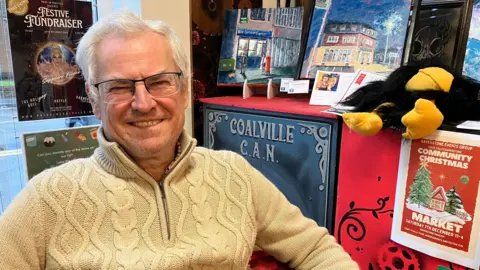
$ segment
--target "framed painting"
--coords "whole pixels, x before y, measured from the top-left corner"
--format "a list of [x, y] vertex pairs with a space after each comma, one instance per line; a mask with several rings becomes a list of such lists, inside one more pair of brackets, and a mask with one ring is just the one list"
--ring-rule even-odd
[[467, 19], [469, 16], [469, 6], [468, 1], [433, 1], [421, 1], [419, 7], [416, 11], [415, 19], [413, 25], [413, 34], [410, 41], [410, 48], [407, 62], [410, 64], [418, 64], [422, 66], [430, 66], [435, 65], [450, 68], [456, 70], [461, 70], [467, 37], [466, 33], [467, 25]]
[[247, 79], [249, 84], [267, 84], [269, 79], [273, 79], [273, 84], [279, 84], [282, 78], [294, 78], [297, 73], [297, 67], [301, 46], [302, 26], [304, 10], [302, 6], [295, 8], [273, 8], [230, 10], [226, 11], [220, 56], [217, 86], [241, 86]]
[[354, 73], [360, 69], [371, 72], [380, 73], [389, 73], [401, 65], [410, 13], [411, 0], [393, 0], [389, 1], [379, 0], [362, 1], [358, 0], [315, 0], [305, 52], [299, 68], [299, 78], [314, 79], [317, 71], [338, 72], [349, 72]]
[[468, 33], [468, 37], [465, 56], [463, 64], [463, 74], [468, 76], [476, 80], [480, 81], [480, 70], [479, 66], [480, 62], [480, 0], [474, 0], [472, 8], [471, 16], [469, 20], [470, 21], [470, 25]]

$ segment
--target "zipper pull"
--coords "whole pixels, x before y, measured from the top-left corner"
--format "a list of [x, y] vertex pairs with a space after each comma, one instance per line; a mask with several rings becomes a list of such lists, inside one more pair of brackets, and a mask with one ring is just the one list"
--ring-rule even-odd
[[159, 184], [160, 189], [161, 193], [160, 191], [162, 198], [163, 199], [165, 199], [165, 192], [163, 184], [163, 182], [162, 180]]

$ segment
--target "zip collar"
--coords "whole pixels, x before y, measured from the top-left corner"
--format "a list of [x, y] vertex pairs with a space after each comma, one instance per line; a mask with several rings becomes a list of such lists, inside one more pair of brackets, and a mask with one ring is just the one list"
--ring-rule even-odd
[[[105, 138], [102, 127], [99, 127], [97, 134], [97, 139], [99, 143], [99, 147], [95, 151], [92, 158], [97, 161], [104, 170], [108, 173], [124, 179], [135, 178], [139, 176], [150, 181], [157, 182], [148, 173], [138, 166], [122, 147], [118, 143], [109, 141]], [[182, 151], [180, 155], [173, 164], [169, 172], [162, 177], [162, 181], [165, 181], [165, 184], [188, 168], [190, 156], [196, 146], [197, 142], [194, 138], [190, 137], [184, 130], [179, 139], [182, 146]]]

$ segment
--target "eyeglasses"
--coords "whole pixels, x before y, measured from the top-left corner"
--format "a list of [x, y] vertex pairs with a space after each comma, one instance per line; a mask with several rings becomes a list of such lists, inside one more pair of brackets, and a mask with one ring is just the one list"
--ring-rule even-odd
[[105, 103], [114, 104], [123, 103], [131, 100], [136, 90], [136, 82], [144, 82], [147, 91], [154, 97], [164, 97], [176, 94], [179, 90], [181, 72], [165, 72], [150, 76], [140, 80], [116, 79], [104, 81], [93, 85], [103, 94]]

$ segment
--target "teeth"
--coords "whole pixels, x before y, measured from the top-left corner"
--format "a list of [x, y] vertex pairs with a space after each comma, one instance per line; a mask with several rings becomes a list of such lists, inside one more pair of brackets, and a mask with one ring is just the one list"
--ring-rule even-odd
[[161, 121], [147, 121], [143, 122], [134, 122], [133, 125], [139, 127], [147, 127], [155, 125], [159, 123]]

